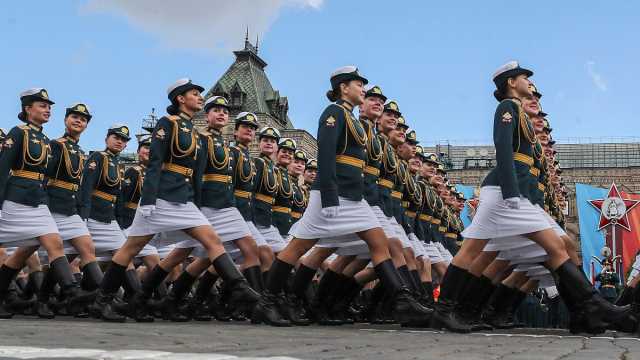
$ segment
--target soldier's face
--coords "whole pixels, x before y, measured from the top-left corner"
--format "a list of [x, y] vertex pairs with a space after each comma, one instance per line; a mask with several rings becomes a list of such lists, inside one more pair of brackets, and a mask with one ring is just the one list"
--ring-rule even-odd
[[415, 156], [408, 160], [408, 162], [410, 171], [413, 173], [415, 173], [419, 172], [422, 168], [422, 161], [419, 157]]
[[218, 106], [213, 106], [207, 113], [207, 118], [209, 127], [216, 129], [222, 129], [228, 122], [229, 118], [229, 114], [228, 110], [224, 107]]
[[399, 146], [405, 142], [405, 132], [403, 128], [401, 128], [397, 127], [397, 128], [391, 131], [388, 135], [390, 143], [394, 146]]
[[192, 89], [177, 97], [177, 101], [181, 104], [183, 104], [186, 109], [195, 112], [202, 110], [204, 101], [202, 96], [197, 89]]
[[536, 135], [542, 146], [547, 145], [548, 145], [549, 141], [549, 136], [543, 132]]
[[539, 134], [544, 132], [543, 127], [544, 129], [544, 121], [542, 117], [536, 116], [532, 116], [531, 119], [533, 124], [534, 130], [536, 134]]
[[149, 159], [150, 150], [149, 146], [141, 146], [138, 150], [138, 157], [140, 162], [144, 164], [148, 163]]
[[294, 151], [287, 149], [282, 148], [278, 150], [277, 155], [277, 163], [286, 167], [291, 163], [293, 159]]
[[317, 174], [317, 170], [315, 169], [306, 169], [304, 172], [304, 179], [306, 183], [311, 184], [314, 182]]
[[514, 90], [515, 90], [519, 98], [524, 98], [529, 96], [533, 96], [532, 88], [530, 87], [531, 83], [528, 78], [525, 74], [521, 74], [515, 78], [511, 78], [508, 80], [509, 82], [513, 81]]
[[365, 98], [364, 102], [360, 107], [360, 112], [369, 119], [374, 120], [378, 119], [382, 115], [384, 106], [384, 102], [381, 97], [375, 96], [370, 96]]
[[533, 95], [529, 96], [527, 96], [522, 99], [522, 102], [525, 113], [531, 117], [536, 116], [540, 111], [539, 103], [537, 98]]
[[65, 125], [67, 132], [71, 135], [77, 136], [81, 134], [86, 128], [88, 124], [87, 120], [85, 117], [78, 114], [73, 113], [68, 115], [65, 119]]
[[359, 80], [353, 80], [346, 83], [341, 84], [341, 93], [352, 105], [357, 106], [364, 102], [364, 97], [365, 93], [364, 86], [363, 82]]
[[270, 156], [274, 154], [276, 150], [277, 146], [276, 139], [269, 137], [262, 137], [260, 140], [259, 144], [261, 153], [266, 154], [264, 155]]
[[25, 111], [27, 112], [29, 119], [37, 124], [42, 124], [47, 123], [49, 119], [51, 114], [51, 106], [49, 103], [41, 101], [35, 101], [30, 105], [25, 107]]
[[255, 134], [256, 129], [248, 125], [240, 124], [234, 134], [237, 141], [242, 144], [246, 145], [253, 141]]
[[435, 169], [434, 165], [428, 162], [423, 162], [421, 168], [420, 174], [421, 176], [426, 178], [430, 178], [435, 175]]
[[415, 146], [411, 146], [408, 142], [404, 142], [397, 146], [398, 147], [397, 151], [399, 156], [404, 160], [408, 160], [415, 156]]
[[127, 143], [127, 140], [115, 134], [110, 134], [106, 139], [106, 145], [108, 149], [115, 153], [119, 153], [123, 151], [126, 147]]
[[397, 124], [398, 114], [394, 112], [388, 111], [384, 111], [380, 118], [379, 118], [378, 122], [380, 126], [380, 131], [385, 134], [387, 134], [391, 131], [396, 129]]
[[295, 176], [299, 176], [303, 174], [305, 168], [306, 162], [303, 160], [295, 159], [290, 165], [289, 163], [288, 169], [291, 174]]

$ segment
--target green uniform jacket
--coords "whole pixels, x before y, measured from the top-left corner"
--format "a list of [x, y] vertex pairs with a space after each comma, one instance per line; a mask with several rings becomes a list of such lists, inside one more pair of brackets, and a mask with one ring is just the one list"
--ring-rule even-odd
[[[328, 106], [324, 111], [319, 119], [318, 138], [318, 168], [317, 177], [312, 188], [320, 191], [322, 207], [325, 208], [339, 205], [339, 196], [354, 201], [361, 201], [363, 197], [364, 186], [363, 177], [363, 170], [366, 159], [365, 149], [367, 137], [361, 123], [352, 113], [353, 107], [350, 103], [339, 99], [337, 102]], [[348, 160], [342, 163], [340, 159]]]
[[80, 202], [79, 193], [79, 188], [81, 181], [85, 157], [84, 153], [78, 144], [72, 137], [66, 135], [63, 137], [50, 142], [51, 156], [47, 168], [47, 191], [49, 198], [49, 208], [52, 213], [56, 213], [68, 216], [78, 214], [78, 207]]
[[275, 197], [273, 216], [273, 224], [279, 231], [282, 236], [286, 236], [288, 233], [290, 228], [293, 223], [291, 216], [292, 203], [294, 192], [294, 186], [289, 176], [288, 170], [282, 166], [278, 166], [275, 170], [278, 181], [278, 190]]
[[245, 221], [252, 221], [253, 217], [251, 207], [254, 188], [254, 179], [256, 170], [249, 151], [247, 147], [241, 144], [237, 144], [230, 146], [231, 154], [232, 173], [236, 207], [242, 215]]
[[109, 223], [116, 219], [116, 204], [120, 195], [122, 175], [118, 156], [107, 150], [93, 152], [86, 161], [83, 171], [82, 181], [79, 192], [80, 200], [80, 216], [84, 219], [91, 219], [105, 223]]
[[[299, 177], [290, 176], [293, 186], [292, 207], [292, 211], [291, 215], [292, 225], [296, 223], [304, 212], [308, 203], [308, 196], [306, 191], [303, 185], [299, 185]], [[300, 217], [296, 216], [300, 215]]]
[[367, 135], [367, 139], [366, 148], [367, 158], [364, 176], [364, 189], [363, 196], [370, 206], [378, 206], [381, 208], [384, 206], [381, 201], [378, 188], [378, 182], [380, 171], [380, 167], [382, 159], [382, 143], [379, 135], [375, 133], [375, 124], [362, 116], [360, 120]]
[[394, 216], [393, 207], [393, 200], [391, 194], [396, 178], [399, 164], [399, 160], [395, 151], [384, 134], [378, 134], [382, 148], [382, 158], [380, 164], [380, 176], [378, 182], [379, 200], [379, 204], [385, 216], [389, 217]]
[[429, 219], [433, 216], [433, 206], [435, 206], [435, 201], [436, 195], [433, 190], [427, 179], [422, 178], [418, 178], [417, 184], [420, 186], [422, 193], [422, 206], [416, 222], [416, 235], [420, 239], [429, 242], [433, 241], [432, 228], [432, 224]]
[[278, 188], [278, 183], [273, 162], [267, 155], [263, 155], [254, 159], [254, 163], [256, 172], [254, 184], [255, 184], [255, 190], [253, 196], [253, 221], [256, 226], [268, 227], [272, 225], [272, 207]]
[[196, 195], [198, 202], [197, 206], [217, 209], [222, 209], [231, 207], [235, 207], [235, 199], [233, 191], [231, 158], [229, 148], [224, 144], [224, 139], [219, 131], [214, 129], [210, 129], [201, 136], [202, 147], [198, 155], [198, 165], [196, 175], [202, 182], [201, 193]]
[[[5, 200], [33, 207], [48, 203], [48, 198], [43, 181], [47, 166], [49, 150], [49, 140], [39, 127], [31, 124], [17, 126], [11, 129], [3, 145], [3, 149], [0, 153], [0, 208]], [[29, 172], [33, 178], [15, 175], [24, 171]]]
[[533, 162], [528, 164], [517, 159], [514, 155], [518, 152], [531, 159], [534, 155], [534, 148], [535, 136], [533, 128], [527, 116], [522, 110], [518, 100], [509, 99], [501, 101], [495, 112], [493, 133], [497, 165], [484, 179], [482, 186], [500, 186], [504, 199], [522, 196], [528, 199], [532, 197], [531, 190], [533, 186], [537, 186], [537, 177], [530, 172]]
[[145, 167], [139, 164], [131, 167], [126, 170], [123, 178], [120, 195], [118, 199], [117, 208], [118, 222], [121, 228], [125, 229], [131, 226], [141, 197], [142, 192], [141, 192], [144, 179]]
[[[150, 150], [150, 159], [144, 182], [141, 200], [141, 205], [154, 205], [158, 198], [170, 202], [183, 204], [194, 201], [194, 195], [201, 185], [201, 179], [193, 175], [193, 171], [196, 167], [196, 160], [199, 149], [199, 141], [198, 136], [188, 115], [182, 113], [178, 116], [171, 115], [163, 117], [159, 120], [153, 132]], [[187, 173], [172, 171], [166, 167], [178, 166], [191, 171]]]

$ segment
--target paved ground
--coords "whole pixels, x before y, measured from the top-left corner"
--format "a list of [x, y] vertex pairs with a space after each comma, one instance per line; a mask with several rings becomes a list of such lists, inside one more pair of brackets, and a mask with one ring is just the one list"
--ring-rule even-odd
[[512, 359], [640, 359], [640, 339], [626, 334], [608, 333], [600, 337], [580, 337], [556, 330], [529, 330], [519, 329], [507, 332], [461, 335], [422, 330], [403, 329], [399, 327], [362, 325], [357, 326], [276, 328], [239, 323], [199, 322], [181, 323], [158, 322], [146, 325], [129, 322], [125, 324], [110, 324], [91, 320], [61, 319], [43, 321], [27, 318], [16, 318], [9, 320], [0, 320], [0, 359], [27, 359], [56, 358], [79, 359], [234, 359], [267, 358], [290, 359], [487, 359], [505, 360]]

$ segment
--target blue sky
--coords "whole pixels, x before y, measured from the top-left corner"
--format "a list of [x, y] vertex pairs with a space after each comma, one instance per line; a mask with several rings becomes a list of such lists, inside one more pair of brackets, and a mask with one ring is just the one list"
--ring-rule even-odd
[[61, 135], [64, 108], [77, 100], [87, 102], [95, 116], [81, 143], [87, 149], [101, 148], [108, 124], [121, 121], [137, 129], [141, 119], [154, 107], [162, 113], [167, 104], [165, 88], [177, 78], [187, 76], [209, 89], [234, 60], [232, 50], [243, 47], [244, 29], [249, 24], [252, 39], [259, 33], [261, 57], [270, 64], [266, 69], [274, 87], [289, 98], [290, 116], [296, 126], [316, 133], [318, 116], [327, 103], [324, 94], [329, 87], [328, 74], [337, 67], [353, 63], [389, 96], [397, 100], [406, 118], [424, 142], [447, 139], [454, 141], [487, 143], [491, 138], [491, 124], [495, 104], [491, 74], [500, 65], [514, 58], [535, 71], [534, 80], [543, 94], [542, 102], [558, 138], [638, 135], [640, 130], [637, 112], [640, 53], [639, 3], [627, 1], [534, 1], [468, 1], [446, 2], [421, 1], [289, 0], [194, 0], [172, 1], [148, 0], [93, 0], [81, 1], [0, 2], [0, 43], [3, 49], [0, 95], [0, 127], [7, 129], [17, 124], [18, 94], [28, 87], [45, 86], [56, 105], [45, 131], [51, 138]]

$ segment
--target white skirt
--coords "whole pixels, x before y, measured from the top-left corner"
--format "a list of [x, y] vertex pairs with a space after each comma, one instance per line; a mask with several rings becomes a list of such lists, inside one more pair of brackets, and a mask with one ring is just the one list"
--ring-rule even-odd
[[[235, 207], [231, 207], [222, 209], [215, 209], [207, 207], [204, 207], [200, 209], [202, 213], [213, 227], [223, 243], [240, 239], [251, 235], [251, 232], [239, 211]], [[182, 231], [178, 231], [186, 236], [186, 239], [176, 244], [176, 248], [190, 248], [201, 247], [201, 243], [196, 240]]]
[[444, 247], [443, 244], [439, 243], [440, 242], [436, 242], [434, 243], [440, 254], [446, 263], [450, 263], [452, 261], [453, 257], [449, 250]]
[[287, 243], [280, 234], [277, 228], [272, 225], [269, 227], [264, 227], [256, 226], [256, 227], [267, 243], [271, 247], [272, 251], [276, 253], [282, 251], [286, 247]]
[[568, 236], [564, 229], [562, 229], [556, 221], [546, 212], [540, 206], [536, 205], [536, 206], [541, 212], [545, 217], [553, 229], [556, 234], [560, 237], [564, 236]]
[[[120, 228], [118, 224], [115, 220], [109, 223], [100, 222], [90, 218], [86, 224], [94, 243], [96, 254], [103, 254], [115, 251], [121, 248], [126, 241], [126, 237], [124, 233]], [[73, 250], [69, 249], [70, 253], [74, 253]]]
[[396, 229], [389, 221], [387, 217], [379, 206], [373, 206], [372, 209], [375, 215], [387, 238], [397, 238]]
[[56, 213], [52, 213], [55, 222], [62, 240], [65, 241], [73, 239], [84, 236], [89, 236], [90, 234], [88, 229], [85, 223], [79, 215], [68, 216], [61, 214]]
[[425, 256], [426, 252], [424, 248], [424, 243], [419, 239], [417, 237], [414, 233], [412, 233], [408, 235], [408, 236], [412, 243], [413, 250], [416, 258]]
[[2, 205], [2, 218], [0, 218], [0, 243], [4, 247], [19, 246], [34, 246], [40, 244], [37, 238], [41, 236], [54, 233], [58, 233], [58, 229], [49, 209], [46, 205], [40, 205], [37, 207], [28, 206], [10, 201], [5, 200]]
[[429, 242], [424, 244], [424, 248], [426, 253], [426, 256], [428, 256], [431, 263], [432, 264], [436, 264], [445, 261], [440, 252], [433, 242]]
[[171, 203], [161, 199], [158, 199], [155, 204], [156, 208], [149, 217], [143, 217], [140, 206], [137, 210], [133, 222], [129, 230], [129, 236], [143, 236], [156, 234], [164, 232], [189, 229], [200, 226], [209, 225], [209, 222], [199, 209], [191, 202], [185, 204], [175, 203]]
[[364, 199], [360, 201], [354, 201], [343, 198], [339, 198], [339, 213], [337, 217], [329, 218], [322, 215], [321, 193], [317, 190], [311, 190], [309, 204], [301, 219], [297, 223], [295, 231], [291, 234], [300, 239], [318, 239], [336, 237], [344, 235], [351, 234], [375, 228], [380, 227], [375, 215], [368, 204]]
[[395, 231], [395, 235], [394, 238], [398, 239], [401, 241], [403, 249], [404, 248], [408, 248], [412, 247], [411, 242], [408, 237], [404, 230], [404, 228], [398, 223], [394, 216], [388, 218], [388, 221]]
[[532, 258], [538, 258], [547, 255], [546, 251], [542, 247], [535, 243], [526, 246], [509, 250], [500, 251], [496, 259], [499, 260], [514, 260]]
[[517, 249], [530, 246], [536, 243], [523, 236], [518, 235], [516, 236], [512, 236], [497, 238], [491, 238], [482, 250], [486, 252], [501, 251], [505, 251]]
[[499, 186], [485, 186], [481, 188], [478, 208], [470, 226], [465, 229], [462, 234], [465, 238], [478, 239], [488, 239], [527, 234], [552, 228], [547, 220], [533, 204], [528, 199], [521, 197], [519, 204], [519, 209], [512, 209], [507, 206], [504, 200]]
[[258, 230], [253, 222], [249, 221], [246, 222], [246, 223], [251, 233], [251, 235], [254, 239], [256, 243], [259, 247], [262, 246], [266, 246], [268, 245], [265, 239], [262, 235]]

